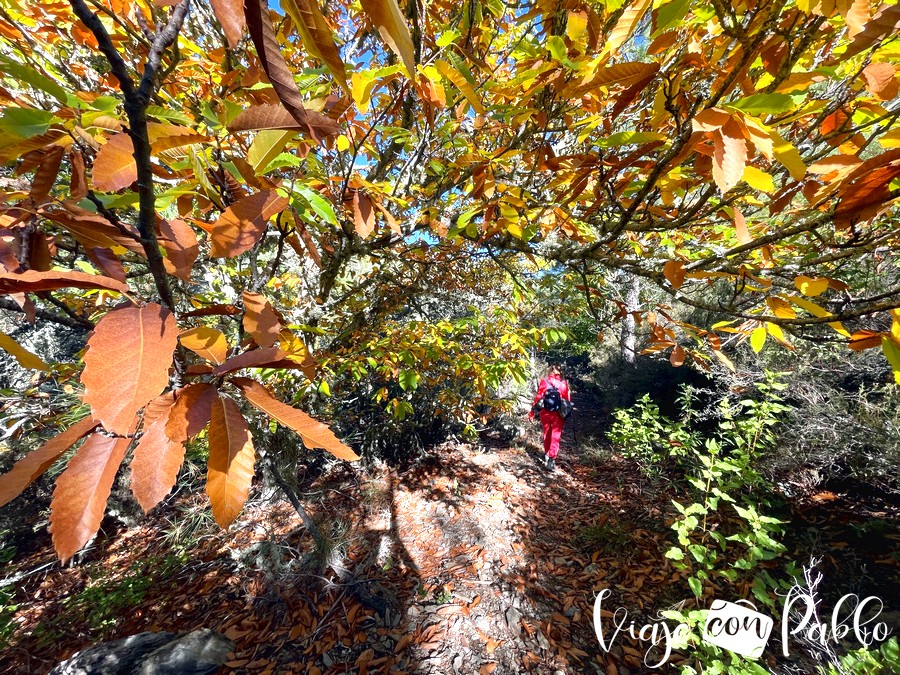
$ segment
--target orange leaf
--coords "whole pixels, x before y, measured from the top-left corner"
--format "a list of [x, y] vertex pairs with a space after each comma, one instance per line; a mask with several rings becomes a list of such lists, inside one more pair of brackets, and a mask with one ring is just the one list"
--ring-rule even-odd
[[104, 192], [115, 192], [131, 185], [137, 178], [136, 164], [133, 155], [133, 145], [130, 136], [125, 132], [115, 134], [109, 138], [97, 153], [93, 165], [92, 175], [94, 188]]
[[218, 394], [216, 388], [212, 385], [204, 383], [190, 384], [177, 392], [177, 397], [168, 415], [168, 420], [166, 426], [166, 434], [171, 440], [183, 442], [196, 435], [206, 427], [210, 420], [212, 403], [217, 399]]
[[747, 156], [747, 147], [739, 124], [732, 119], [713, 133], [714, 150], [713, 179], [723, 194], [727, 192], [741, 180], [745, 168]]
[[304, 412], [285, 404], [273, 397], [265, 387], [250, 378], [235, 378], [231, 380], [239, 388], [250, 403], [282, 424], [292, 429], [300, 435], [307, 448], [321, 448], [327, 450], [339, 458], [351, 461], [359, 459], [358, 455], [350, 448], [341, 442], [327, 426], [309, 416]]
[[368, 196], [358, 191], [354, 191], [352, 198], [352, 204], [354, 217], [355, 229], [357, 233], [361, 238], [365, 239], [373, 232], [375, 225], [375, 217], [371, 201]]
[[753, 240], [747, 227], [745, 219], [742, 213], [736, 208], [734, 208], [734, 217], [736, 237], [740, 244], [746, 244]]
[[115, 476], [130, 442], [130, 438], [112, 437], [94, 433], [87, 438], [57, 480], [51, 503], [50, 530], [54, 547], [61, 562], [65, 562], [90, 540], [99, 528]]
[[226, 210], [212, 226], [210, 230], [211, 249], [210, 256], [232, 258], [250, 249], [263, 235], [268, 219], [286, 209], [289, 203], [287, 199], [279, 196], [275, 190], [265, 190], [242, 198], [230, 206]]
[[844, 13], [845, 21], [848, 28], [848, 37], [852, 38], [861, 33], [870, 17], [869, 12], [869, 0], [851, 0], [848, 4], [849, 5]]
[[290, 359], [284, 351], [276, 347], [253, 349], [231, 357], [213, 370], [213, 374], [217, 376], [225, 374], [246, 368], [300, 368], [304, 365]]
[[665, 263], [663, 273], [666, 278], [674, 289], [678, 290], [683, 284], [686, 277], [686, 271], [682, 262], [677, 260], [670, 260]]
[[685, 354], [684, 350], [680, 345], [676, 345], [672, 350], [670, 357], [670, 362], [672, 366], [676, 367], [680, 367], [684, 362], [685, 358]]
[[215, 520], [220, 527], [227, 528], [236, 518], [246, 501], [254, 473], [255, 452], [247, 424], [234, 400], [221, 394], [218, 399], [213, 403], [209, 436], [209, 453], [208, 472], [206, 489], [210, 499]]
[[197, 238], [192, 228], [181, 219], [164, 220], [160, 219], [157, 224], [159, 235], [158, 241], [166, 253], [163, 262], [166, 271], [185, 281], [189, 281], [192, 268], [199, 253], [199, 246]]
[[243, 324], [244, 330], [251, 334], [258, 345], [263, 348], [272, 347], [275, 343], [282, 328], [279, 318], [275, 311], [265, 297], [257, 293], [245, 291], [242, 295], [245, 309]]
[[314, 57], [323, 61], [342, 88], [349, 94], [351, 90], [346, 79], [345, 67], [333, 38], [332, 33], [319, 8], [316, 0], [281, 0], [281, 6], [292, 18], [303, 42], [304, 47]]
[[201, 357], [218, 365], [226, 360], [228, 352], [228, 344], [224, 334], [219, 330], [205, 326], [199, 326], [179, 333], [179, 340], [184, 347], [191, 350]]
[[148, 512], [168, 495], [175, 483], [185, 455], [184, 443], [170, 439], [166, 433], [169, 415], [164, 415], [159, 417], [146, 429], [134, 449], [131, 464], [131, 484], [134, 495], [144, 512]]
[[853, 333], [850, 339], [849, 348], [856, 351], [861, 351], [867, 349], [881, 346], [882, 342], [882, 334], [880, 333], [867, 330], [861, 330]]
[[151, 303], [141, 307], [127, 307], [111, 311], [100, 320], [88, 341], [88, 349], [84, 357], [85, 368], [80, 378], [85, 387], [84, 402], [91, 406], [92, 414], [109, 432], [125, 435], [136, 413], [165, 388], [169, 380], [169, 369], [177, 342], [177, 324], [173, 314], [159, 305]]
[[874, 94], [878, 95], [882, 100], [889, 100], [895, 97], [897, 93], [898, 87], [896, 79], [896, 70], [894, 65], [884, 62], [875, 62], [869, 64], [862, 72], [862, 76], [866, 82], [867, 89]]
[[45, 472], [66, 450], [96, 427], [97, 423], [88, 416], [47, 441], [40, 447], [17, 461], [9, 471], [0, 477], [0, 506], [5, 505], [20, 494], [35, 480]]
[[121, 282], [105, 276], [95, 275], [74, 271], [48, 271], [44, 272], [31, 270], [20, 273], [0, 273], [0, 294], [7, 294], [53, 290], [69, 287], [87, 289], [102, 289], [126, 293], [130, 290], [127, 285]]

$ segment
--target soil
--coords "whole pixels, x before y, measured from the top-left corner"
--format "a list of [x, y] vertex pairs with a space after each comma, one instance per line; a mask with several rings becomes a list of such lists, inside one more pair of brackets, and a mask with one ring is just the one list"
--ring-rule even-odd
[[[608, 652], [601, 649], [592, 620], [594, 598], [601, 589], [610, 588], [609, 608], [624, 607], [638, 626], [693, 596], [684, 580], [664, 554], [672, 544], [674, 485], [644, 478], [629, 461], [608, 454], [576, 399], [576, 415], [566, 429], [556, 473], [543, 468], [536, 424], [517, 442], [445, 443], [405, 467], [335, 465], [301, 495], [321, 529], [332, 538], [338, 558], [388, 604], [383, 616], [364, 605], [322, 565], [295, 511], [275, 494], [260, 488], [228, 533], [211, 528], [203, 488], [174, 497], [131, 529], [110, 522], [75, 564], [63, 567], [56, 563], [44, 530], [2, 572], [17, 604], [9, 646], [0, 655], [0, 671], [10, 673], [46, 672], [56, 663], [90, 644], [147, 631], [184, 632], [205, 626], [220, 631], [237, 645], [221, 672], [258, 673], [597, 673], [623, 675], [645, 672], [645, 646], [621, 634]], [[900, 567], [897, 508], [890, 504], [861, 505], [838, 493], [822, 493], [793, 508], [793, 526], [786, 539], [797, 561], [817, 552], [834, 589], [865, 590], [896, 604]], [[669, 660], [673, 671], [680, 656]]]

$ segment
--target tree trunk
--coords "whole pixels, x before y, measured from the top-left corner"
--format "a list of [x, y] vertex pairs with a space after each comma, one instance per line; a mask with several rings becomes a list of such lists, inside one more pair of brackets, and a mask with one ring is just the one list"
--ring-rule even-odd
[[627, 313], [622, 323], [620, 344], [622, 361], [633, 366], [636, 356], [636, 322], [632, 312], [639, 309], [640, 295], [640, 277], [629, 273], [625, 273], [624, 281], [625, 289], [625, 303]]

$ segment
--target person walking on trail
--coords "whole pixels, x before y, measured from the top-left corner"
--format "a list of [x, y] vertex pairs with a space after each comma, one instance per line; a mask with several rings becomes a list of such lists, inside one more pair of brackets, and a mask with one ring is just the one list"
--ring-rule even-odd
[[541, 380], [529, 414], [529, 420], [534, 420], [535, 411], [539, 411], [543, 432], [543, 441], [545, 453], [545, 467], [551, 471], [555, 470], [555, 461], [559, 451], [560, 440], [565, 420], [566, 408], [570, 409], [571, 395], [568, 383], [563, 376], [560, 367], [554, 364], [549, 367], [546, 377]]

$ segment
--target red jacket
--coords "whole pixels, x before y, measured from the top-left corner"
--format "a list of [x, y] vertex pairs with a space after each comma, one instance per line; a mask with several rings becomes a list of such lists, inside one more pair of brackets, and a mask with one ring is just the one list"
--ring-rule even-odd
[[571, 401], [571, 397], [567, 381], [564, 379], [553, 376], [547, 376], [540, 381], [537, 393], [532, 404], [532, 410], [538, 403], [542, 402], [545, 393], [551, 384], [559, 390], [560, 394], [563, 399]]

